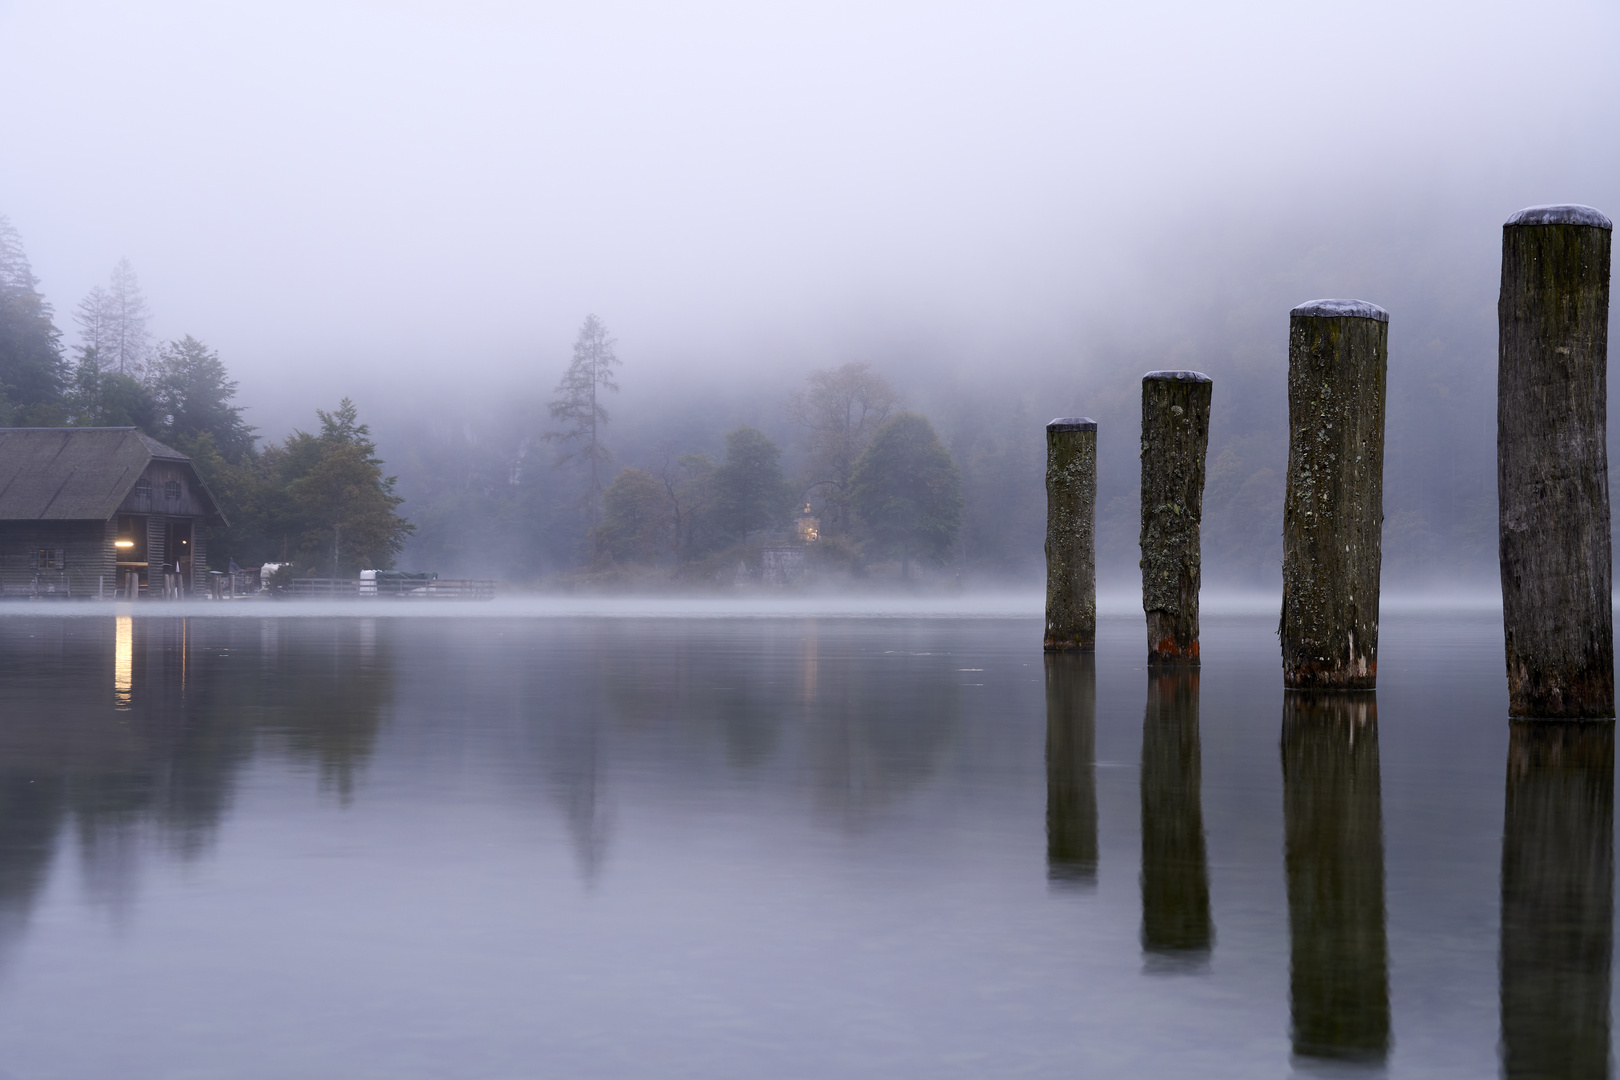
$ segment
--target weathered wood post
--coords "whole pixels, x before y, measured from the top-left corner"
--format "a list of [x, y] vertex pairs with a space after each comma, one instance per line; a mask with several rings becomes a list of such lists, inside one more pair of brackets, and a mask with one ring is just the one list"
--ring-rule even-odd
[[1149, 662], [1199, 664], [1199, 593], [1201, 577], [1200, 530], [1212, 391], [1211, 379], [1196, 371], [1153, 371], [1143, 377], [1141, 457], [1141, 530], [1140, 537], [1143, 603], [1147, 625]]
[[1150, 674], [1143, 726], [1140, 783], [1142, 858], [1140, 881], [1143, 907], [1141, 943], [1152, 967], [1170, 970], [1196, 970], [1207, 960], [1214, 940], [1205, 838], [1201, 806], [1201, 753], [1199, 723], [1199, 672], [1195, 667], [1159, 667]]
[[1614, 831], [1613, 826], [1615, 730], [1613, 724], [1555, 721], [1511, 724], [1502, 851], [1499, 959], [1502, 1073], [1507, 1077], [1609, 1077], [1612, 958], [1613, 946]]
[[1606, 363], [1612, 222], [1590, 206], [1537, 206], [1518, 212], [1504, 225], [1499, 320], [1498, 431], [1499, 542], [1510, 716], [1526, 718], [1613, 718], [1614, 698], [1610, 519], [1606, 451]]
[[1095, 733], [1096, 687], [1094, 655], [1081, 653], [1045, 657], [1047, 720], [1046, 744], [1048, 876], [1052, 885], [1086, 887], [1095, 884], [1098, 859], [1098, 816], [1095, 774]]
[[1281, 745], [1284, 808], [1285, 858], [1291, 945], [1291, 1013], [1293, 1052], [1304, 1057], [1375, 1062], [1386, 1058], [1391, 1038], [1376, 695], [1298, 691], [1285, 693]]
[[1373, 689], [1376, 679], [1382, 520], [1382, 479], [1388, 314], [1381, 307], [1359, 300], [1318, 300], [1293, 308], [1289, 324], [1289, 411], [1290, 441], [1283, 528], [1283, 599], [1280, 627], [1285, 687], [1304, 689]]
[[1096, 461], [1097, 423], [1089, 418], [1056, 418], [1047, 425], [1047, 474], [1048, 515], [1046, 545], [1047, 575], [1046, 625], [1044, 644], [1045, 651], [1093, 650], [1095, 646], [1096, 607], [1094, 530], [1097, 483]]

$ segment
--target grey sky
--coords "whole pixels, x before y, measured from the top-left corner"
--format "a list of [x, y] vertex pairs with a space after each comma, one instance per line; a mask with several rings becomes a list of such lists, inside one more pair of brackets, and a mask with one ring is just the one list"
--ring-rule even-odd
[[[9, 102], [0, 207], [19, 229], [64, 326], [73, 303], [126, 255], [141, 275], [162, 338], [193, 332], [221, 350], [250, 404], [282, 398], [272, 370], [321, 375], [348, 391], [379, 374], [453, 362], [456, 379], [507, 381], [518, 366], [538, 363], [549, 385], [585, 312], [601, 313], [642, 371], [669, 373], [694, 362], [783, 365], [785, 377], [846, 356], [867, 335], [952, 341], [964, 355], [987, 356], [1035, 340], [1066, 350], [1089, 322], [1123, 334], [1129, 320], [1216, 288], [1233, 295], [1232, 267], [1264, 268], [1263, 250], [1289, 251], [1270, 287], [1295, 302], [1366, 278], [1366, 264], [1402, 257], [1372, 223], [1393, 213], [1434, 224], [1435, 244], [1478, 228], [1491, 249], [1502, 218], [1526, 203], [1582, 200], [1619, 213], [1620, 9], [1601, 3], [1350, 4], [758, 3], [508, 5], [496, 3], [52, 3], [0, 3], [0, 90]], [[1249, 246], [1232, 265], [1213, 253]]]

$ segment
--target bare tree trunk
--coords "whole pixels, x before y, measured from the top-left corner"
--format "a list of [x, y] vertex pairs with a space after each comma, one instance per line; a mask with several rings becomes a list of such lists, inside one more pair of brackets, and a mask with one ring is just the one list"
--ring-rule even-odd
[[1381, 550], [1383, 449], [1388, 316], [1383, 309], [1361, 300], [1318, 300], [1291, 311], [1289, 351], [1289, 407], [1290, 445], [1283, 529], [1283, 602], [1279, 629], [1286, 687], [1317, 689], [1372, 689], [1376, 682]]
[[1154, 371], [1143, 377], [1142, 396], [1141, 485], [1141, 570], [1150, 662], [1199, 663], [1199, 594], [1201, 578], [1200, 528], [1213, 383], [1206, 375], [1191, 371]]
[[1046, 622], [1044, 645], [1045, 651], [1094, 650], [1096, 621], [1094, 538], [1096, 490], [1096, 422], [1088, 418], [1061, 418], [1047, 424], [1047, 475], [1048, 516], [1046, 544], [1047, 578]]
[[1499, 542], [1510, 716], [1533, 718], [1614, 718], [1610, 516], [1606, 456], [1606, 381], [1608, 304], [1612, 226], [1608, 218], [1587, 206], [1552, 206], [1522, 210], [1504, 225], [1499, 321], [1498, 434]]

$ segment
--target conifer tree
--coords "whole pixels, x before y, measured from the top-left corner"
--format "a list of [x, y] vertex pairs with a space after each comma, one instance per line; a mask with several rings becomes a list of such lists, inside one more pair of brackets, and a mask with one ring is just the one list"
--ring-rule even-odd
[[561, 444], [556, 466], [582, 460], [588, 469], [588, 505], [593, 566], [598, 562], [601, 550], [600, 517], [603, 467], [612, 456], [603, 440], [603, 431], [610, 418], [601, 400], [603, 392], [619, 390], [613, 371], [620, 363], [615, 353], [615, 344], [602, 321], [592, 313], [585, 319], [574, 344], [572, 361], [555, 390], [556, 396], [548, 405], [550, 416], [559, 426], [545, 435], [547, 439]]

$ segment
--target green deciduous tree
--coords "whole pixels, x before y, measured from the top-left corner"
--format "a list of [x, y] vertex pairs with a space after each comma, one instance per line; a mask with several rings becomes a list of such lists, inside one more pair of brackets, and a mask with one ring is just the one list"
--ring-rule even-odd
[[857, 463], [852, 483], [852, 503], [866, 535], [868, 550], [901, 558], [903, 576], [908, 576], [912, 559], [941, 562], [949, 555], [960, 527], [963, 504], [960, 473], [926, 417], [916, 413], [899, 412], [879, 427]]
[[612, 456], [601, 437], [610, 417], [601, 399], [604, 392], [619, 390], [612, 368], [621, 364], [615, 353], [615, 344], [601, 320], [592, 313], [582, 325], [573, 348], [573, 360], [556, 388], [556, 396], [548, 405], [550, 417], [559, 426], [546, 434], [546, 438], [562, 445], [555, 464], [560, 465], [583, 460], [588, 474], [587, 497], [593, 564], [602, 552], [599, 531], [603, 468]]
[[296, 431], [280, 446], [267, 447], [262, 457], [273, 488], [266, 509], [267, 532], [294, 536], [302, 569], [339, 576], [352, 576], [360, 569], [390, 569], [413, 528], [396, 510], [403, 499], [393, 493], [395, 478], [385, 476], [367, 425], [357, 423], [357, 409], [347, 397], [334, 412], [316, 410], [322, 426], [319, 435]]
[[653, 563], [664, 550], [664, 539], [669, 523], [666, 494], [658, 479], [645, 470], [632, 467], [621, 470], [604, 492], [603, 545], [616, 562]]
[[794, 494], [785, 481], [780, 465], [781, 449], [761, 431], [745, 424], [726, 434], [726, 460], [714, 471], [716, 518], [720, 533], [730, 543], [742, 542], [750, 531], [775, 526], [782, 523], [794, 501]]
[[855, 465], [878, 426], [887, 418], [899, 399], [892, 387], [865, 362], [850, 362], [838, 368], [812, 372], [807, 378], [808, 387], [789, 396], [788, 414], [804, 431], [808, 456], [803, 487], [822, 502], [822, 531], [830, 537], [849, 534], [851, 522], [850, 501]]

